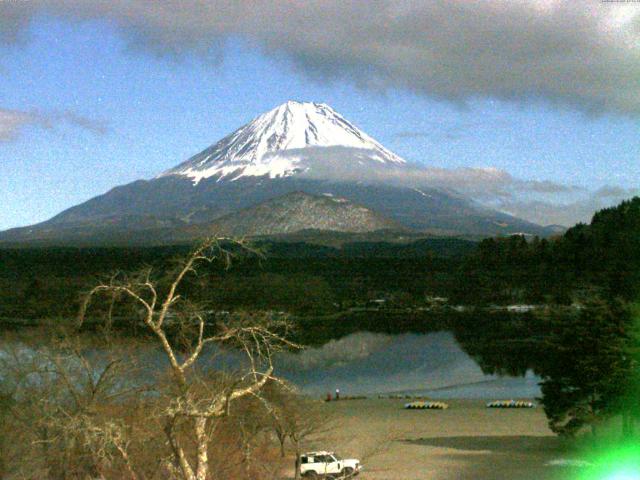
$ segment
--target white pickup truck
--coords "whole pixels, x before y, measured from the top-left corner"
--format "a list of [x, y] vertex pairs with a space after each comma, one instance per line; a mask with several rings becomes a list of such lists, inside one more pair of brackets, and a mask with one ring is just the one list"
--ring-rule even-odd
[[322, 451], [304, 453], [300, 459], [300, 472], [303, 477], [308, 478], [350, 478], [360, 473], [362, 467], [358, 459], [344, 459], [332, 452]]

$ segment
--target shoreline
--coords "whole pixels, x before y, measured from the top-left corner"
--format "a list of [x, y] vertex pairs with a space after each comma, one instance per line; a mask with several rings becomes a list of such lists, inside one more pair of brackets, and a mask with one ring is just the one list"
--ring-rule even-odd
[[461, 480], [505, 480], [515, 478], [529, 480], [554, 480], [566, 477], [574, 467], [560, 466], [564, 460], [577, 458], [570, 444], [549, 431], [542, 408], [522, 409], [490, 409], [480, 400], [448, 399], [449, 408], [445, 410], [407, 410], [403, 408], [404, 401], [397, 399], [367, 399], [324, 402], [327, 414], [332, 416], [339, 427], [329, 435], [314, 442], [313, 448], [335, 450], [342, 456], [360, 458], [365, 468], [360, 478], [375, 480], [443, 480], [455, 478]]

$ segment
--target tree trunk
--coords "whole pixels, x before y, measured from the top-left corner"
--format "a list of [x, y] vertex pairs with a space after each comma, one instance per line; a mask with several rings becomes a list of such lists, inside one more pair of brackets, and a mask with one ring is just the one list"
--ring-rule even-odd
[[295, 447], [295, 471], [294, 478], [295, 480], [299, 480], [300, 478], [300, 452], [298, 444], [296, 442]]
[[196, 480], [207, 480], [209, 471], [208, 460], [208, 440], [206, 432], [207, 422], [207, 417], [201, 416], [195, 418], [195, 428], [197, 443], [197, 467]]
[[165, 433], [168, 439], [176, 461], [182, 475], [183, 480], [196, 480], [193, 470], [187, 459], [185, 454], [177, 439], [173, 430], [173, 419], [171, 419], [165, 427]]
[[282, 435], [278, 433], [277, 434], [278, 439], [280, 446], [280, 452], [281, 458], [284, 458], [286, 455], [285, 449], [286, 435]]
[[249, 442], [246, 442], [243, 448], [244, 452], [243, 451], [244, 457], [244, 466], [245, 474], [247, 478], [251, 478], [252, 455], [251, 448]]

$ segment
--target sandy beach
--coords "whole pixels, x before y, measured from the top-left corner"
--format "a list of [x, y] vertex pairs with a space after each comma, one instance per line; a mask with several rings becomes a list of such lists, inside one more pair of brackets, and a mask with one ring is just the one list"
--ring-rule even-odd
[[369, 399], [365, 400], [350, 400], [326, 403], [324, 407], [338, 426], [324, 437], [314, 442], [314, 448], [334, 450], [344, 457], [360, 458], [365, 467], [360, 479], [386, 480], [515, 479], [540, 480], [570, 478], [569, 467], [549, 466], [548, 462], [574, 458], [564, 445], [548, 428], [542, 409], [487, 409], [483, 400], [452, 400], [447, 402], [451, 407], [446, 410], [403, 410], [404, 400]]

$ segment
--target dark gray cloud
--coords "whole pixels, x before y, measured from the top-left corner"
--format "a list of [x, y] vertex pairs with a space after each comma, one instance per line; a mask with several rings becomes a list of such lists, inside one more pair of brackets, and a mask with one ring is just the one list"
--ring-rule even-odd
[[634, 115], [640, 114], [640, 9], [637, 4], [604, 2], [597, 0], [492, 0], [372, 0], [365, 2], [349, 2], [333, 0], [279, 1], [165, 0], [159, 3], [140, 0], [40, 0], [0, 2], [0, 38], [15, 42], [33, 14], [46, 13], [74, 19], [103, 18], [119, 24], [127, 34], [132, 48], [141, 48], [164, 54], [177, 55], [192, 52], [217, 55], [224, 38], [233, 35], [241, 36], [270, 54], [287, 56], [300, 68], [316, 77], [349, 79], [368, 88], [397, 87], [461, 103], [473, 98], [485, 97], [522, 102], [539, 99], [592, 112], [610, 112]]
[[0, 2], [0, 41], [7, 43], [15, 43], [25, 39], [25, 31], [31, 17], [33, 10], [26, 5], [16, 5], [17, 2]]
[[0, 142], [9, 142], [17, 139], [24, 129], [31, 126], [47, 129], [53, 129], [57, 127], [61, 124], [69, 124], [89, 131], [98, 135], [106, 134], [109, 130], [108, 125], [102, 121], [89, 118], [70, 111], [52, 112], [24, 111], [0, 108]]

